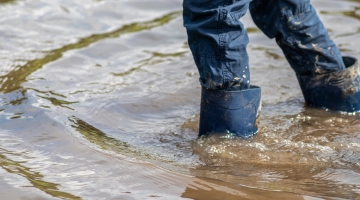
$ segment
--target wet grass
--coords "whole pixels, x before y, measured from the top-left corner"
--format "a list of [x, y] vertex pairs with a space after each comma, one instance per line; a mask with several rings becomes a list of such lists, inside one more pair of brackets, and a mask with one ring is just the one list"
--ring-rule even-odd
[[45, 57], [29, 61], [25, 64], [20, 66], [16, 66], [13, 70], [6, 74], [7, 75], [0, 76], [0, 83], [3, 82], [0, 86], [0, 92], [4, 93], [8, 93], [16, 90], [21, 88], [21, 84], [26, 81], [28, 76], [34, 72], [42, 68], [44, 65], [59, 59], [63, 56], [63, 52], [64, 53], [71, 50], [83, 48], [101, 40], [111, 38], [116, 38], [121, 36], [121, 35], [138, 32], [145, 30], [149, 30], [163, 25], [167, 23], [180, 16], [181, 12], [173, 12], [151, 21], [135, 23], [124, 26], [111, 32], [99, 34], [94, 34], [88, 37], [82, 38], [76, 43], [67, 45], [55, 50], [49, 51]]
[[34, 172], [29, 168], [24, 166], [21, 162], [17, 162], [10, 159], [6, 156], [4, 154], [5, 149], [0, 149], [0, 167], [7, 171], [9, 173], [16, 174], [21, 176], [25, 178], [36, 188], [54, 197], [60, 198], [63, 199], [81, 199], [81, 198], [66, 192], [60, 191], [58, 187], [60, 185], [54, 183], [48, 182], [43, 180], [44, 176], [38, 172]]

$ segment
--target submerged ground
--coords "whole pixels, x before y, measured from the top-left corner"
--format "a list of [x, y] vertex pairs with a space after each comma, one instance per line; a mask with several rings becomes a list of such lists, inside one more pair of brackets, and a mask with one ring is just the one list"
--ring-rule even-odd
[[[257, 29], [248, 15], [243, 20], [248, 30], [251, 42], [248, 47], [252, 77], [252, 83], [262, 87], [263, 102], [260, 132], [251, 140], [244, 140], [225, 135], [197, 138], [197, 129], [200, 99], [200, 89], [197, 72], [187, 45], [181, 15], [181, 0], [124, 0], [120, 1], [98, 0], [37, 0], [0, 0], [0, 199], [239, 199], [360, 199], [360, 113], [337, 113], [306, 107], [294, 74], [274, 41], [268, 39]], [[343, 54], [359, 57], [360, 47], [360, 0], [313, 0], [312, 2], [332, 37], [339, 46]]]

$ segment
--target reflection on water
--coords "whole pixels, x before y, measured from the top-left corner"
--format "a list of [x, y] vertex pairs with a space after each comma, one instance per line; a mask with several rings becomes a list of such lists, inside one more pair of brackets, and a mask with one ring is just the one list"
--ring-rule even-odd
[[128, 70], [124, 72], [118, 73], [113, 73], [113, 75], [118, 76], [124, 76], [128, 75], [133, 72], [140, 69], [145, 66], [154, 65], [167, 61], [172, 61], [173, 59], [171, 58], [175, 57], [179, 57], [182, 56], [187, 52], [168, 53], [150, 52], [145, 52], [151, 54], [151, 57], [140, 61], [137, 63], [135, 63], [139, 65], [135, 67]]
[[[356, 199], [360, 197], [360, 113], [338, 113], [310, 108], [305, 105], [295, 76], [275, 42], [266, 38], [253, 23], [249, 15], [243, 19], [250, 36], [249, 52], [253, 84], [262, 86], [263, 104], [260, 132], [253, 138], [245, 140], [227, 134], [197, 137], [199, 116], [200, 90], [198, 75], [186, 42], [186, 36], [181, 17], [181, 0], [161, 1], [102, 1], [84, 0], [80, 2], [48, 1], [26, 1], [2, 6], [0, 33], [0, 167], [0, 188], [11, 188], [1, 193], [10, 199], [34, 196], [34, 198], [93, 199], [148, 199], [153, 198], [176, 199], [302, 199], [331, 198]], [[314, 0], [313, 2], [330, 33], [344, 53], [359, 56], [360, 36], [359, 1], [341, 0]], [[19, 51], [25, 52], [23, 56], [11, 57]], [[30, 185], [39, 193], [25, 189]], [[22, 13], [21, 17], [14, 17], [13, 12]], [[15, 1], [0, 1], [4, 3]]]
[[22, 83], [25, 82], [28, 76], [46, 64], [61, 58], [63, 53], [71, 50], [83, 48], [101, 40], [109, 38], [115, 38], [119, 37], [124, 34], [132, 33], [150, 29], [163, 25], [174, 19], [174, 18], [179, 16], [179, 12], [173, 12], [162, 17], [146, 22], [130, 24], [108, 33], [99, 34], [95, 34], [85, 38], [80, 39], [77, 43], [68, 45], [58, 49], [53, 50], [48, 52], [46, 56], [42, 58], [29, 61], [24, 65], [15, 67], [12, 71], [7, 74], [0, 77], [1, 86], [0, 87], [0, 92], [6, 93], [11, 92], [20, 88]]
[[57, 184], [49, 182], [43, 180], [44, 176], [40, 173], [38, 172], [34, 172], [29, 168], [22, 165], [21, 162], [17, 162], [10, 159], [5, 155], [11, 155], [12, 153], [4, 149], [0, 149], [0, 167], [7, 171], [8, 172], [13, 174], [17, 174], [27, 179], [32, 185], [32, 187], [38, 188], [40, 190], [54, 197], [56, 197], [64, 199], [80, 199], [80, 197], [75, 196], [69, 193], [63, 192], [58, 188], [59, 184]]

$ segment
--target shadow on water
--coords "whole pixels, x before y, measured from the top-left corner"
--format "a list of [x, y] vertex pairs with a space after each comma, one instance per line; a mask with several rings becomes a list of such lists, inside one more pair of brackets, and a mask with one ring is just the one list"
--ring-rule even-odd
[[83, 48], [101, 40], [109, 38], [116, 38], [124, 34], [132, 33], [150, 29], [161, 26], [171, 21], [179, 16], [181, 12], [173, 12], [166, 15], [156, 19], [150, 21], [134, 23], [129, 25], [126, 25], [118, 29], [111, 32], [100, 34], [95, 34], [85, 38], [80, 39], [77, 43], [67, 45], [61, 48], [53, 50], [47, 53], [45, 57], [29, 61], [24, 65], [18, 66], [7, 74], [0, 77], [0, 92], [7, 93], [11, 92], [20, 88], [22, 83], [25, 82], [27, 77], [34, 72], [41, 68], [46, 64], [56, 60], [62, 57], [63, 53], [71, 50]]
[[5, 154], [12, 154], [12, 153], [0, 148], [0, 167], [1, 167], [5, 170], [10, 173], [19, 175], [25, 178], [36, 188], [54, 197], [65, 199], [81, 199], [81, 198], [66, 192], [60, 191], [58, 187], [60, 185], [53, 183], [42, 180], [44, 176], [38, 172], [34, 172], [29, 168], [22, 165], [21, 162], [17, 162], [12, 160], [8, 158]]

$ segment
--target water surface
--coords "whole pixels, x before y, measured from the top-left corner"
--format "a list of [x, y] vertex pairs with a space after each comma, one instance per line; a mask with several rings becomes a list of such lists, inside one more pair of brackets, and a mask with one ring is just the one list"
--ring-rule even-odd
[[[246, 141], [229, 135], [197, 137], [200, 97], [198, 75], [186, 42], [186, 33], [182, 26], [181, 9], [181, 0], [158, 0], [148, 1], [128, 0], [118, 1], [96, 0], [60, 1], [2, 0], [0, 4], [0, 144], [0, 196], [8, 199], [215, 199], [360, 199], [360, 113], [338, 113], [306, 107], [295, 76], [275, 42], [265, 37], [254, 25], [248, 14], [243, 19], [250, 36], [249, 55], [253, 83], [262, 87], [263, 101], [260, 130], [257, 136]], [[312, 2], [332, 37], [345, 55], [359, 56], [360, 39], [360, 1], [351, 0], [313, 0]]]

